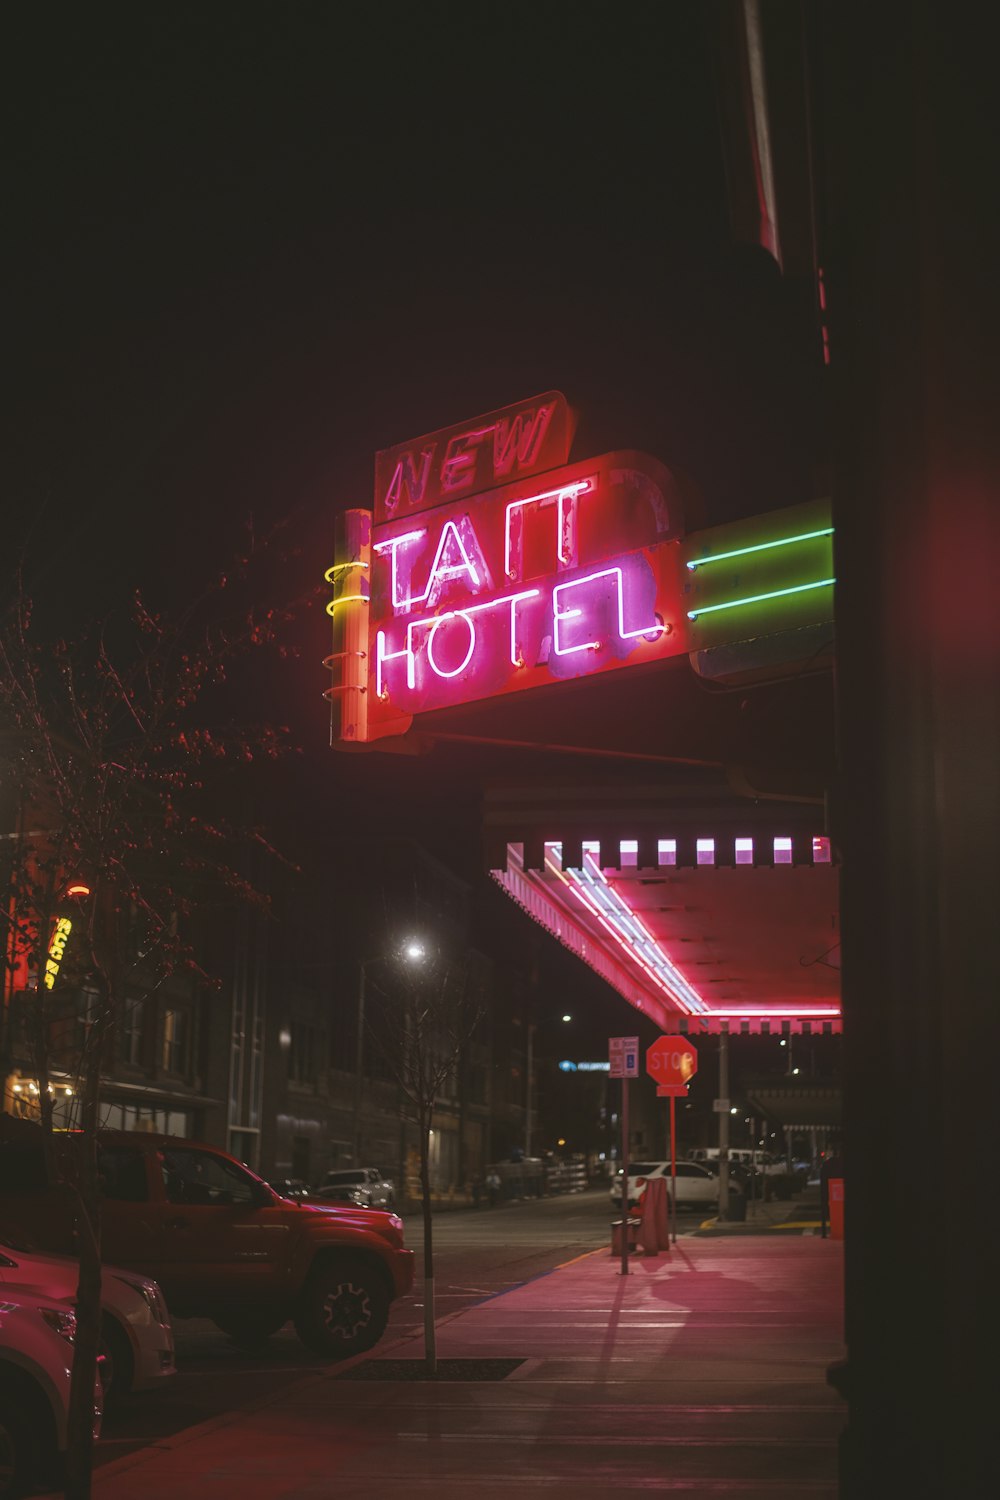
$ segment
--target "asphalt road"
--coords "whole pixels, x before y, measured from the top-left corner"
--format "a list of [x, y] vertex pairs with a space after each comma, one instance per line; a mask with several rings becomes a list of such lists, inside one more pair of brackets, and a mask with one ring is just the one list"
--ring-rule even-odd
[[[608, 1244], [613, 1212], [605, 1189], [493, 1208], [442, 1212], [434, 1217], [436, 1312], [438, 1318], [522, 1283], [596, 1247]], [[106, 1418], [94, 1461], [99, 1465], [240, 1406], [322, 1367], [325, 1361], [306, 1353], [289, 1325], [253, 1355], [240, 1352], [211, 1322], [180, 1319], [175, 1325], [178, 1373], [159, 1390], [130, 1397]], [[406, 1243], [418, 1253], [413, 1294], [393, 1305], [385, 1343], [421, 1329], [423, 1320], [422, 1222], [419, 1213], [406, 1217]], [[684, 1214], [678, 1226], [680, 1233], [698, 1226], [701, 1215]]]

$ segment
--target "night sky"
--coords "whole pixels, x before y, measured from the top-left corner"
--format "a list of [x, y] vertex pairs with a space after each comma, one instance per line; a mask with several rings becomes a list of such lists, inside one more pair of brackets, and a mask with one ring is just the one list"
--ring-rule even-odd
[[90, 578], [114, 585], [123, 566], [198, 567], [247, 515], [291, 517], [320, 574], [329, 556], [332, 511], [370, 498], [373, 450], [555, 385], [582, 413], [575, 452], [642, 445], [695, 479], [714, 521], [808, 497], [816, 442], [812, 337], [768, 259], [730, 243], [706, 5], [249, 5], [23, 6], [8, 40], [16, 153], [8, 210], [14, 264], [7, 285], [15, 382], [8, 496], [24, 520], [47, 512], [71, 523], [60, 542], [86, 545]]
[[[800, 297], [763, 253], [731, 242], [714, 91], [710, 6], [700, 3], [418, 4], [23, 5], [6, 24], [8, 139], [16, 154], [5, 197], [8, 229], [5, 338], [14, 391], [7, 404], [6, 563], [27, 546], [33, 592], [88, 616], [142, 583], [167, 602], [182, 583], [218, 567], [250, 519], [258, 531], [284, 520], [304, 586], [323, 582], [337, 509], [370, 503], [374, 450], [555, 386], [580, 413], [574, 458], [618, 447], [644, 447], [691, 478], [713, 523], [822, 494], [816, 338]], [[328, 751], [321, 659], [329, 647], [320, 600], [299, 659], [270, 687], [304, 748], [305, 781], [326, 789], [332, 811], [360, 785], [389, 819], [406, 772], [377, 756], [364, 767]], [[451, 750], [417, 776], [458, 787], [460, 764]], [[477, 845], [473, 790], [458, 791], [466, 854]]]

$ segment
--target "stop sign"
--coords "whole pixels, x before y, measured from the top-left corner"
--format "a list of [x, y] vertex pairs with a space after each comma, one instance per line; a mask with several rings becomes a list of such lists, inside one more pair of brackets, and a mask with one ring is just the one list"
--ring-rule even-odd
[[697, 1070], [697, 1054], [693, 1045], [687, 1038], [679, 1036], [661, 1036], [648, 1047], [646, 1058], [646, 1072], [661, 1085], [686, 1086]]

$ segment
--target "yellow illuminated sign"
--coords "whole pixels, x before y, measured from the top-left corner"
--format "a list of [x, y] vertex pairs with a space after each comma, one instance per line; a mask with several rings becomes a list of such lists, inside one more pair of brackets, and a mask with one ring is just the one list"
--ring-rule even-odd
[[53, 988], [64, 955], [65, 947], [72, 930], [72, 920], [63, 917], [58, 919], [50, 942], [43, 980], [45, 987], [50, 990]]

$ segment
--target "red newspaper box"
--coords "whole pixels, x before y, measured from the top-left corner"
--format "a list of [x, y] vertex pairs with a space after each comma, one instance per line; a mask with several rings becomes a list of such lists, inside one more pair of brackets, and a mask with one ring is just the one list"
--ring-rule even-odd
[[829, 1178], [828, 1193], [830, 1236], [832, 1239], [843, 1240], [844, 1236], [844, 1178]]

